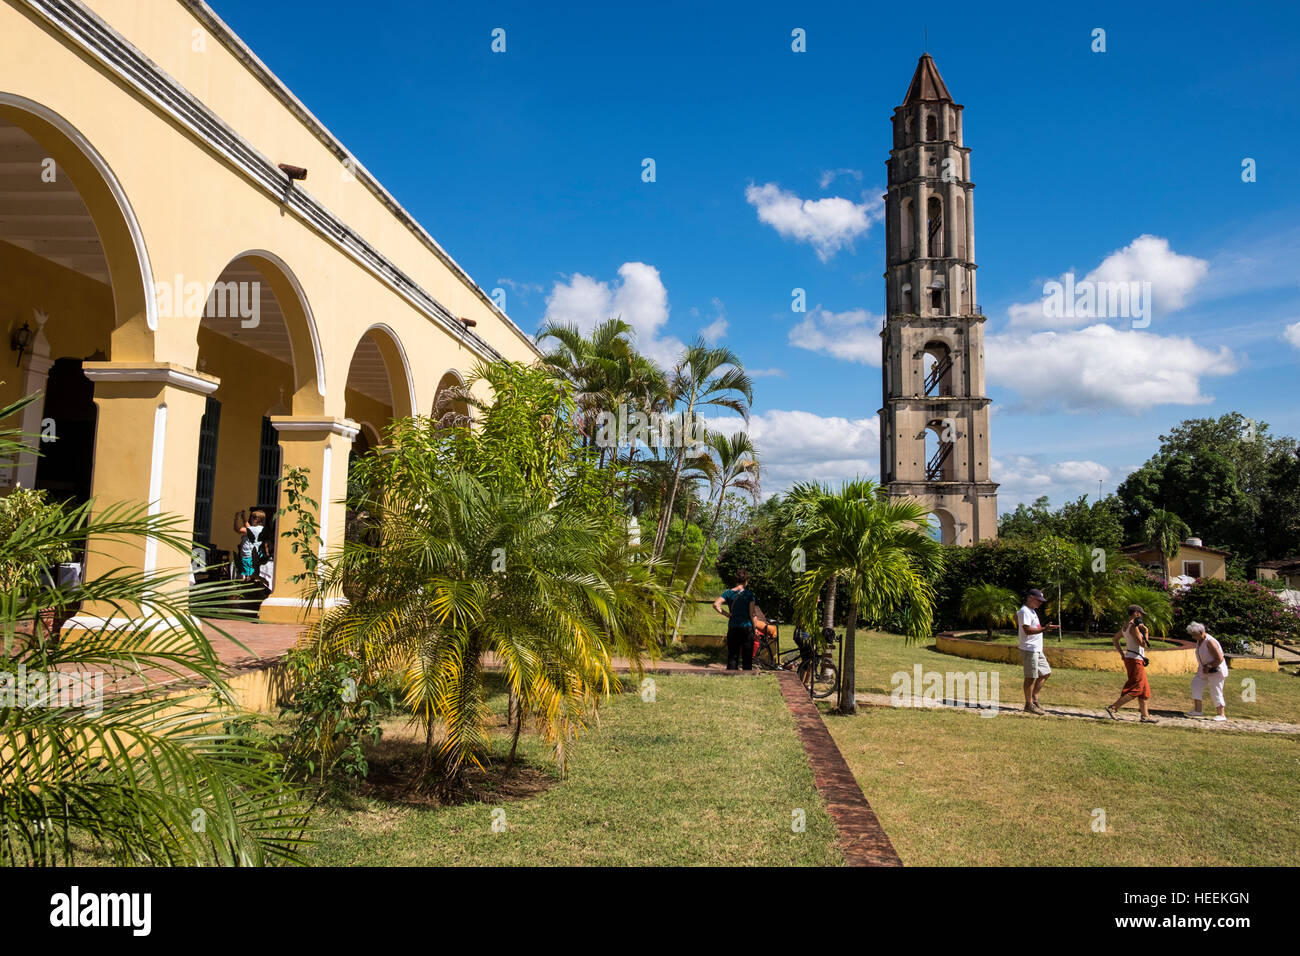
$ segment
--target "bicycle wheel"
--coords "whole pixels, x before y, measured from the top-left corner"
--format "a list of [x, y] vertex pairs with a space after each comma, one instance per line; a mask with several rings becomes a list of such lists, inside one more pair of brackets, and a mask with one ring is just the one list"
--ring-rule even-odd
[[825, 698], [830, 696], [838, 686], [838, 672], [835, 666], [822, 659], [810, 666], [806, 665], [800, 669], [800, 675], [801, 681], [805, 686], [809, 686], [809, 673], [811, 670], [811, 695], [816, 698]]
[[771, 670], [778, 669], [772, 644], [770, 640], [764, 640], [761, 645], [758, 652], [754, 657], [753, 662], [755, 667], [767, 670]]

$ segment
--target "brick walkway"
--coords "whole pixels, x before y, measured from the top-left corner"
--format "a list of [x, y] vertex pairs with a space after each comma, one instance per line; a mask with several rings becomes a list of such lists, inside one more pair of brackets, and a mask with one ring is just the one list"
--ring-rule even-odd
[[801, 741], [814, 773], [815, 783], [837, 828], [839, 845], [847, 864], [851, 866], [903, 866], [902, 862], [825, 725], [819, 712], [795, 673], [787, 671], [777, 671], [778, 682], [786, 702], [795, 718]]
[[[1300, 735], [1300, 725], [1285, 722], [1235, 719], [1219, 722], [1206, 718], [1186, 718], [1181, 711], [1164, 711], [1153, 708], [1150, 713], [1160, 721], [1153, 727], [1166, 727], [1195, 728], [1290, 735]], [[1092, 709], [1046, 703], [1042, 705], [1048, 716], [1064, 718], [1098, 720], [1111, 723], [1111, 719], [1104, 709]], [[893, 707], [890, 695], [874, 693], [856, 694], [856, 701], [862, 705], [877, 707]], [[997, 716], [1009, 716], [1027, 719], [1042, 719], [1023, 711], [1023, 706], [1000, 703]], [[1119, 713], [1119, 721], [1137, 723], [1139, 719], [1135, 703], [1129, 702]], [[977, 715], [981, 712], [976, 708], [952, 703], [940, 704], [938, 709], [961, 710]]]
[[[222, 663], [229, 670], [267, 667], [280, 659], [295, 645], [302, 630], [298, 624], [268, 624], [255, 621], [223, 620], [215, 624], [203, 621], [204, 631]], [[106, 690], [110, 693], [120, 693], [185, 685], [194, 679], [193, 675], [179, 675], [155, 668], [147, 668], [140, 671], [124, 670], [108, 675]], [[218, 633], [218, 625], [224, 634]]]

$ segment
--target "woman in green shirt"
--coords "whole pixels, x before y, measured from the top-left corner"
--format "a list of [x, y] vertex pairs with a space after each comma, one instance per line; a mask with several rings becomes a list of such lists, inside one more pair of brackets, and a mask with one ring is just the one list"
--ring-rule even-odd
[[728, 662], [727, 669], [732, 670], [741, 669], [752, 670], [754, 635], [751, 613], [754, 595], [748, 588], [748, 573], [742, 570], [735, 573], [733, 586], [715, 600], [713, 606], [716, 611], [729, 617], [727, 637]]

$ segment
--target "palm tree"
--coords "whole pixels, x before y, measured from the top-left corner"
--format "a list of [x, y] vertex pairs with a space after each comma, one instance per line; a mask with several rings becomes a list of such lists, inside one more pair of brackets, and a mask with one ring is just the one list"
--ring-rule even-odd
[[717, 432], [708, 434], [707, 446], [714, 459], [708, 473], [711, 480], [712, 491], [717, 493], [713, 515], [697, 560], [678, 607], [673, 633], [673, 641], [678, 641], [686, 604], [686, 596], [691, 594], [710, 544], [715, 536], [727, 493], [731, 491], [740, 491], [750, 494], [756, 501], [759, 491], [759, 466], [751, 439], [746, 432], [739, 431], [729, 436]]
[[[83, 548], [104, 556], [148, 538], [188, 556], [194, 543], [177, 518], [149, 514], [145, 504], [101, 506], [93, 501], [80, 505], [46, 504], [0, 536], [0, 574], [16, 585], [0, 598], [4, 650], [0, 661], [0, 751], [0, 865], [48, 865], [96, 860], [114, 865], [256, 865], [297, 860], [308, 810], [297, 789], [280, 781], [280, 759], [231, 728], [239, 709], [200, 618], [223, 618], [241, 586], [216, 583], [188, 587], [188, 576], [150, 575], [118, 567], [74, 587], [56, 586], [52, 572], [58, 554]], [[54, 608], [56, 619], [67, 619], [78, 601], [99, 608], [100, 623], [78, 629], [72, 641], [44, 632], [37, 619], [43, 609]], [[145, 689], [173, 680], [199, 685], [203, 689], [166, 695], [144, 693], [135, 682], [147, 674]], [[20, 453], [12, 438], [0, 436], [0, 456]], [[30, 698], [34, 676], [44, 682], [45, 694]]]
[[815, 622], [817, 601], [826, 585], [837, 576], [849, 595], [838, 708], [843, 714], [855, 714], [855, 641], [858, 616], [875, 622], [900, 613], [909, 642], [930, 637], [933, 614], [933, 581], [942, 566], [942, 546], [930, 537], [926, 523], [927, 510], [917, 501], [888, 499], [876, 483], [863, 478], [846, 481], [837, 491], [818, 484], [799, 484], [788, 494], [784, 514], [789, 546], [804, 548], [806, 570], [795, 578], [795, 618], [806, 626]]
[[1109, 612], [1123, 609], [1129, 602], [1120, 603], [1121, 578], [1118, 574], [1134, 564], [1127, 557], [1111, 552], [1103, 552], [1099, 555], [1086, 545], [1077, 543], [1075, 564], [1065, 577], [1063, 600], [1064, 609], [1079, 612], [1083, 618], [1085, 636], [1090, 632], [1093, 621], [1099, 621]]
[[1172, 512], [1156, 509], [1148, 516], [1143, 525], [1143, 536], [1162, 556], [1162, 572], [1165, 585], [1168, 586], [1168, 563], [1178, 555], [1182, 543], [1190, 534], [1190, 528], [1182, 519]]
[[630, 350], [628, 339], [632, 331], [631, 326], [617, 318], [611, 318], [596, 326], [589, 336], [584, 337], [575, 324], [550, 322], [543, 325], [536, 336], [539, 344], [544, 340], [554, 340], [556, 346], [542, 358], [542, 364], [573, 385], [578, 412], [578, 425], [585, 444], [589, 445], [594, 441], [596, 416], [606, 408], [611, 373]]
[[[748, 424], [749, 406], [752, 401], [752, 382], [735, 353], [723, 347], [711, 347], [699, 338], [692, 346], [688, 347], [674, 370], [668, 392], [670, 409], [680, 408], [686, 428], [694, 428], [695, 419], [701, 408], [709, 406], [728, 409], [739, 413]], [[667, 492], [662, 502], [652, 555], [656, 559], [661, 556], [687, 456], [686, 446], [673, 450], [674, 466]]]
[[[363, 459], [361, 488], [378, 489], [355, 504], [371, 531], [326, 562], [311, 599], [327, 610], [305, 636], [305, 645], [327, 663], [347, 654], [359, 660], [367, 685], [394, 671], [400, 675], [403, 699], [426, 733], [419, 783], [443, 794], [455, 789], [467, 768], [485, 765], [490, 750], [486, 668], [500, 666], [513, 699], [516, 741], [526, 713], [553, 744], [560, 767], [565, 767], [569, 739], [586, 724], [598, 702], [619, 685], [612, 658], [618, 653], [639, 667], [665, 599], [654, 563], [630, 560], [625, 519], [620, 513], [595, 511], [555, 491], [558, 476], [536, 486], [471, 475], [440, 443], [461, 440], [418, 422], [400, 423], [389, 432], [394, 454]], [[337, 604], [344, 580], [352, 600]], [[480, 442], [478, 433], [460, 438]]]
[[991, 641], [993, 637], [992, 631], [993, 627], [1007, 624], [1014, 620], [1019, 604], [1016, 594], [1010, 590], [991, 583], [983, 583], [965, 588], [960, 603], [960, 613], [965, 621], [986, 623], [987, 637]]
[[1115, 592], [1115, 609], [1120, 611], [1135, 603], [1144, 609], [1144, 619], [1153, 634], [1163, 637], [1168, 634], [1173, 624], [1173, 613], [1172, 602], [1169, 592], [1140, 584], [1121, 585]]

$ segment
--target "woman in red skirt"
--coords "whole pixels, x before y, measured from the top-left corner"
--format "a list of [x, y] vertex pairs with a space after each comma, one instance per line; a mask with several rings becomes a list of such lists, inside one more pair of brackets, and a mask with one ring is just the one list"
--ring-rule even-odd
[[[1151, 693], [1146, 673], [1146, 652], [1149, 645], [1149, 633], [1142, 621], [1144, 610], [1135, 604], [1128, 607], [1129, 619], [1121, 630], [1115, 633], [1113, 643], [1123, 660], [1126, 672], [1126, 682], [1117, 701], [1105, 709], [1113, 719], [1119, 719], [1117, 711], [1131, 699], [1137, 699], [1141, 722], [1156, 723], [1157, 719], [1149, 716], [1148, 703]], [[1122, 636], [1125, 642], [1124, 646], [1119, 645]]]

